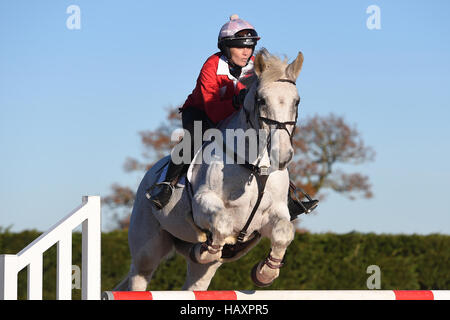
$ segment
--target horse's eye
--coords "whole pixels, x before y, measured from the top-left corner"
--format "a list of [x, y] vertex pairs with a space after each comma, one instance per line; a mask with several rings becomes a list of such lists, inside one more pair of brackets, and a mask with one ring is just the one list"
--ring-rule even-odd
[[258, 100], [258, 104], [261, 105], [266, 105], [266, 102], [264, 98], [259, 98]]

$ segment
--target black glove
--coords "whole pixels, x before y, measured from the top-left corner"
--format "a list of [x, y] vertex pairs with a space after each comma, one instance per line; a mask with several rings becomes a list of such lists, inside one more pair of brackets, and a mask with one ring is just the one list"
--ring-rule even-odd
[[245, 98], [246, 95], [248, 91], [249, 90], [245, 88], [241, 90], [240, 90], [238, 94], [238, 95], [233, 96], [232, 101], [233, 107], [237, 110], [239, 110], [242, 105], [243, 107], [243, 105]]

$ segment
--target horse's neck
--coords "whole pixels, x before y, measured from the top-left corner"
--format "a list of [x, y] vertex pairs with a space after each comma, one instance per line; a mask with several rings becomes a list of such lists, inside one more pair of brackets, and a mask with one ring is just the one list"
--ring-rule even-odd
[[[251, 129], [255, 129], [249, 124], [247, 117], [246, 112], [243, 107], [239, 111], [234, 113], [233, 115], [226, 119], [218, 125], [218, 129], [221, 131], [223, 139], [227, 143], [227, 130], [232, 130], [241, 129], [245, 131]], [[270, 165], [270, 161], [268, 157], [266, 148], [263, 148], [261, 153], [258, 152], [256, 159], [249, 159], [247, 152], [245, 158], [246, 161], [254, 165], [266, 166], [269, 167]], [[237, 145], [236, 146], [237, 141], [235, 139], [233, 144], [227, 144], [227, 148], [231, 151], [232, 150], [236, 151]], [[256, 129], [255, 133], [258, 135], [258, 130]]]
[[219, 123], [218, 129], [224, 134], [227, 129], [231, 129], [233, 130], [240, 129], [247, 130], [249, 127], [247, 123], [244, 111], [242, 107], [239, 111], [234, 113], [220, 124]]

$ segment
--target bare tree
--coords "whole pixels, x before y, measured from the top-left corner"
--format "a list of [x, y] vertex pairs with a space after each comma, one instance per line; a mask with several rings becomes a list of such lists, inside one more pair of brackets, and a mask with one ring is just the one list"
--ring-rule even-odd
[[317, 195], [320, 190], [329, 189], [344, 195], [354, 200], [358, 193], [367, 199], [372, 197], [371, 187], [368, 177], [358, 173], [346, 173], [335, 167], [341, 164], [357, 165], [374, 160], [375, 154], [373, 149], [365, 145], [357, 129], [348, 125], [343, 118], [331, 114], [327, 116], [315, 116], [305, 119], [297, 130], [293, 143], [296, 150], [296, 154], [289, 168], [291, 178], [297, 185], [302, 187], [312, 195]]

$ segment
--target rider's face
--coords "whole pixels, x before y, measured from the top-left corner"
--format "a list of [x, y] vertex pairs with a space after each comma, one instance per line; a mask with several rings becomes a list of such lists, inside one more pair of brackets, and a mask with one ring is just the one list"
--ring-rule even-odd
[[236, 47], [231, 47], [230, 50], [231, 58], [232, 62], [238, 66], [243, 67], [247, 64], [248, 59], [251, 57], [252, 53], [252, 48], [250, 47], [244, 47], [240, 48]]

